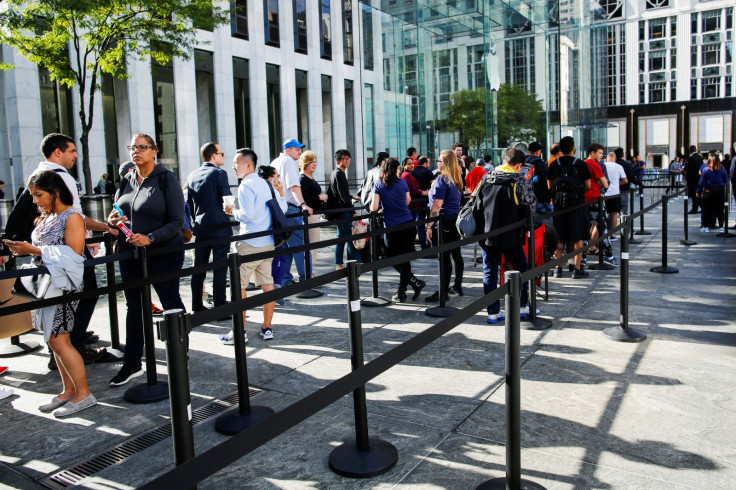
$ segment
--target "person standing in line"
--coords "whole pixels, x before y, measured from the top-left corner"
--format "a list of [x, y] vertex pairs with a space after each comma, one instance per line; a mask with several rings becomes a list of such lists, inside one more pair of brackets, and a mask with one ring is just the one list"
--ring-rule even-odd
[[487, 172], [484, 168], [486, 162], [480, 157], [475, 163], [472, 169], [468, 173], [466, 177], [466, 184], [468, 192], [472, 193], [478, 185], [480, 181]]
[[626, 193], [630, 190], [634, 180], [631, 163], [624, 159], [624, 152], [622, 148], [618, 147], [614, 151], [616, 158], [616, 163], [623, 169], [627, 182], [619, 185], [619, 192], [621, 195], [621, 214], [628, 214], [629, 195], [624, 193]]
[[[257, 155], [252, 149], [244, 148], [236, 151], [233, 167], [236, 177], [241, 180], [238, 190], [238, 209], [234, 205], [223, 205], [224, 212], [233, 216], [241, 223], [239, 234], [252, 234], [272, 229], [272, 215], [266, 203], [272, 199], [272, 189], [269, 181], [258, 176], [256, 172]], [[274, 290], [271, 266], [272, 258], [244, 262], [240, 265], [241, 297], [247, 298], [246, 288], [252, 275], [256, 286], [260, 286], [263, 293]], [[272, 234], [243, 240], [236, 243], [238, 254], [245, 257], [274, 250], [274, 240]], [[274, 339], [272, 323], [275, 305], [273, 301], [263, 305], [263, 322], [260, 329], [260, 336], [265, 340]], [[285, 191], [280, 181], [272, 178], [277, 199], [282, 210], [286, 212]], [[220, 337], [225, 344], [233, 343], [231, 330], [228, 339]], [[246, 312], [242, 311], [244, 324]], [[248, 341], [246, 332], [245, 341]]]
[[463, 155], [464, 149], [462, 143], [457, 142], [453, 144], [452, 149], [453, 152], [456, 156], [457, 160], [461, 173], [463, 188], [461, 191], [461, 195], [464, 191], [465, 187], [465, 180], [467, 173], [468, 169], [464, 165]]
[[[183, 244], [183, 228], [185, 217], [183, 192], [179, 180], [170, 170], [156, 162], [158, 147], [151, 136], [140, 133], [133, 136], [129, 149], [134, 166], [121, 181], [114, 201], [123, 212], [122, 217], [113, 209], [107, 220], [112, 227], [124, 222], [134, 234], [127, 239], [122, 233], [118, 237], [119, 252], [131, 252], [139, 247], [149, 247], [148, 271], [150, 276], [155, 276], [168, 272], [183, 269], [184, 249], [156, 255], [156, 249]], [[111, 386], [121, 386], [144, 373], [141, 368], [144, 346], [142, 288], [124, 290], [127, 308], [126, 321], [126, 345], [124, 361], [119, 373], [109, 381]], [[186, 310], [179, 293], [179, 277], [152, 284], [165, 310], [176, 309]], [[140, 279], [140, 264], [136, 258], [120, 260], [120, 272], [123, 283], [130, 283]]]
[[729, 177], [725, 167], [721, 164], [720, 159], [714, 152], [709, 155], [709, 164], [704, 168], [698, 185], [697, 196], [702, 198], [703, 209], [702, 218], [703, 224], [700, 231], [705, 233], [709, 231], [709, 228], [715, 228], [717, 218], [719, 228], [716, 232], [723, 233], [725, 216], [724, 209], [724, 205], [726, 198], [725, 188], [729, 181]]
[[697, 194], [698, 185], [700, 180], [700, 170], [704, 162], [702, 156], [697, 152], [697, 148], [694, 144], [689, 147], [690, 155], [687, 159], [685, 166], [684, 173], [685, 183], [687, 187], [688, 197], [691, 201], [691, 208], [688, 214], [698, 214], [699, 212], [700, 203]]
[[[409, 203], [409, 208], [413, 219], [417, 221], [421, 208], [424, 208], [423, 198], [427, 196], [428, 192], [420, 189], [418, 182], [412, 173], [415, 166], [414, 161], [408, 156], [404, 161], [403, 167], [401, 171], [400, 178], [406, 182], [409, 188], [410, 198], [417, 201]], [[420, 247], [422, 243], [420, 239]], [[425, 238], [425, 245], [426, 243], [426, 235]]]
[[[411, 199], [410, 188], [405, 179], [398, 177], [401, 170], [398, 159], [390, 158], [382, 163], [379, 178], [375, 185], [372, 202], [370, 208], [373, 212], [383, 209], [383, 222], [385, 228], [389, 228], [413, 221], [413, 217], [408, 207]], [[388, 258], [414, 252], [414, 237], [416, 232], [415, 227], [409, 227], [397, 231], [387, 232], [384, 238]], [[417, 299], [426, 284], [414, 276], [411, 269], [411, 264], [408, 260], [403, 263], [393, 266], [400, 276], [398, 289], [392, 300], [403, 304], [407, 300], [406, 291], [410, 284], [414, 290], [413, 300]], [[409, 166], [413, 165], [412, 159], [407, 158]], [[410, 172], [404, 171], [412, 178]]]
[[[335, 158], [337, 167], [332, 173], [330, 179], [330, 184], [332, 192], [337, 199], [337, 204], [339, 208], [343, 208], [352, 207], [352, 200], [359, 200], [358, 196], [353, 196], [350, 194], [346, 172], [350, 165], [352, 160], [350, 152], [346, 149], [338, 149], [335, 154]], [[336, 270], [344, 269], [344, 257], [345, 243], [339, 243], [335, 245], [335, 262]], [[348, 222], [337, 225], [337, 238], [341, 238], [352, 235], [352, 222]], [[348, 260], [353, 260], [360, 261], [360, 254], [351, 241], [347, 241], [348, 256]], [[339, 220], [343, 220], [355, 216], [354, 212], [346, 211], [334, 219]]]
[[[225, 260], [230, 249], [230, 243], [220, 243], [208, 244], [208, 240], [215, 240], [231, 237], [233, 232], [229, 217], [224, 212], [222, 206], [224, 196], [232, 196], [226, 171], [221, 168], [225, 163], [224, 153], [217, 142], [208, 142], [201, 147], [200, 154], [203, 162], [201, 166], [192, 172], [187, 179], [187, 199], [194, 222], [193, 234], [199, 244], [194, 250], [194, 267], [209, 263], [210, 253], [214, 262]], [[226, 304], [226, 285], [227, 267], [213, 270], [213, 302], [215, 307]], [[192, 311], [197, 312], [206, 310], [203, 304], [205, 273], [198, 273], [191, 276]]]
[[[426, 233], [428, 241], [433, 242], [433, 229], [436, 229], [436, 233], [441, 233], [442, 243], [446, 244], [461, 239], [456, 226], [457, 216], [460, 210], [460, 202], [463, 186], [462, 175], [455, 151], [443, 150], [438, 161], [439, 176], [435, 179], [429, 193], [430, 211], [430, 217], [438, 216], [441, 211], [444, 217], [443, 223], [436, 223], [427, 229]], [[449, 286], [453, 264], [455, 269], [455, 280], [451, 290], [455, 295], [463, 296], [462, 282], [464, 270], [464, 265], [460, 247], [444, 252], [444, 283], [439, 285], [439, 290], [424, 299], [428, 302], [439, 302], [440, 294], [447, 295], [450, 290]]]
[[[598, 198], [607, 190], [609, 185], [599, 161], [603, 158], [603, 146], [597, 143], [592, 143], [588, 149], [588, 158], [584, 161], [588, 166], [592, 179], [592, 183], [591, 187], [585, 194], [585, 201], [588, 203], [596, 203], [589, 206], [589, 214], [590, 240], [598, 239], [599, 233], [604, 233], [604, 230], [598, 230], [598, 215], [605, 211], [598, 208]], [[589, 252], [592, 254], [598, 253], [597, 249], [591, 248]]]
[[367, 171], [365, 175], [358, 194], [361, 204], [361, 205], [366, 207], [370, 205], [372, 201], [373, 190], [376, 182], [379, 178], [380, 168], [383, 161], [389, 158], [389, 154], [385, 152], [378, 152], [373, 160], [375, 160], [373, 168]]
[[540, 142], [535, 141], [529, 144], [528, 154], [525, 158], [525, 164], [534, 167], [534, 176], [532, 180], [532, 185], [534, 194], [537, 200], [536, 205], [536, 214], [540, 215], [550, 213], [554, 210], [551, 202], [551, 195], [546, 183], [548, 170], [548, 165], [542, 158], [542, 146]]
[[[287, 219], [287, 226], [290, 227], [303, 225], [302, 211], [307, 210], [308, 216], [312, 216], [313, 210], [307, 205], [301, 192], [299, 171], [297, 163], [305, 145], [292, 138], [285, 140], [282, 146], [283, 152], [271, 162], [271, 166], [278, 172], [284, 185], [287, 208], [286, 215], [300, 214]], [[291, 271], [292, 260], [296, 265], [300, 282], [306, 280], [305, 273], [305, 258], [303, 253], [297, 253], [286, 256], [286, 270], [281, 286], [285, 286], [294, 281]], [[287, 241], [288, 247], [297, 247], [303, 245], [303, 228], [294, 229]]]
[[[605, 197], [614, 196], [619, 196], [620, 192], [620, 186], [629, 183], [622, 165], [621, 167], [617, 162], [617, 157], [615, 152], [609, 152], [606, 159], [603, 163], [608, 172], [609, 178], [609, 186]], [[618, 216], [621, 211], [622, 200], [619, 198], [605, 199], [605, 208], [609, 218], [609, 225], [611, 229], [615, 228], [618, 224]]]
[[418, 157], [418, 152], [416, 148], [414, 147], [409, 147], [406, 152], [407, 158], [410, 158], [415, 166], [417, 165]]
[[[320, 214], [325, 208], [325, 204], [328, 198], [327, 194], [322, 192], [322, 188], [316, 181], [313, 176], [316, 170], [318, 161], [315, 153], [311, 151], [304, 151], [301, 155], [298, 162], [301, 174], [300, 177], [300, 184], [303, 196], [308, 206], [314, 210], [313, 214], [309, 216], [308, 223], [311, 225], [320, 222]], [[310, 245], [320, 241], [320, 227], [309, 228], [309, 237]], [[316, 262], [318, 249], [314, 248], [311, 252], [313, 267]], [[312, 277], [316, 276], [313, 269]]]
[[[412, 171], [412, 175], [416, 180], [421, 191], [426, 192], [425, 197], [431, 187], [434, 176], [429, 167], [429, 158], [426, 156], [420, 156], [415, 167]], [[426, 227], [423, 223], [416, 227], [420, 245], [422, 250], [431, 246], [426, 239]], [[428, 208], [423, 201], [417, 209], [416, 216], [417, 221], [421, 221], [426, 219], [428, 215]], [[430, 256], [425, 258], [434, 258]]]

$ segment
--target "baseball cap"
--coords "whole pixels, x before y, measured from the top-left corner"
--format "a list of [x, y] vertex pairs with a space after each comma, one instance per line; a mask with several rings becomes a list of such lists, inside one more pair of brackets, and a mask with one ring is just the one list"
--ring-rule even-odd
[[483, 158], [479, 158], [476, 160], [476, 164], [479, 165], [485, 165], [485, 160]]
[[306, 145], [301, 143], [297, 140], [292, 138], [293, 139], [288, 139], [283, 142], [283, 146], [282, 147], [283, 149], [294, 148], [302, 148]]
[[529, 144], [528, 151], [530, 153], [535, 152], [543, 149], [541, 143], [537, 142], [539, 141], [535, 141]]

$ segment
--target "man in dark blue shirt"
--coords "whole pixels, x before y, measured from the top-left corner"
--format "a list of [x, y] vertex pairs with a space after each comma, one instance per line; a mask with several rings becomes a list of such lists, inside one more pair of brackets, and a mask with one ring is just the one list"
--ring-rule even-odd
[[[432, 172], [429, 168], [429, 158], [426, 156], [422, 156], [418, 158], [417, 164], [412, 172], [412, 176], [417, 180], [420, 190], [425, 191], [429, 191], [431, 187], [434, 176]], [[417, 226], [417, 231], [421, 248], [424, 249], [431, 246], [426, 239], [426, 230], [424, 224]], [[428, 214], [425, 203], [422, 203], [421, 207], [417, 209], [417, 220], [420, 221], [426, 219]]]
[[[214, 261], [225, 260], [230, 247], [229, 243], [206, 244], [207, 240], [219, 239], [232, 236], [232, 226], [229, 225], [230, 219], [223, 210], [223, 196], [232, 196], [228, 180], [227, 172], [220, 168], [224, 163], [224, 155], [218, 143], [208, 142], [201, 147], [200, 153], [204, 163], [190, 174], [187, 180], [187, 198], [194, 223], [193, 234], [198, 242], [205, 242], [195, 248], [194, 266], [208, 263], [211, 252]], [[226, 281], [227, 267], [213, 270], [213, 286], [214, 306], [226, 304]], [[192, 298], [192, 311], [204, 311], [203, 298], [205, 273], [192, 274], [191, 284]]]

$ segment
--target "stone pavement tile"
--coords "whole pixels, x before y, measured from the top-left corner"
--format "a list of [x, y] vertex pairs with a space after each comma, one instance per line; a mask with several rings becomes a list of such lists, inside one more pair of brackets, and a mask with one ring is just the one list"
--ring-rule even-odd
[[[453, 433], [445, 439], [409, 474], [400, 483], [399, 487], [408, 489], [473, 488], [491, 479], [505, 477], [506, 469], [505, 448], [503, 444], [495, 441], [475, 437], [460, 433]], [[582, 451], [568, 455], [562, 454], [554, 448], [544, 452], [533, 448], [521, 447], [521, 474], [522, 478], [543, 486], [549, 490], [559, 490], [589, 488], [643, 488], [657, 490], [667, 490], [675, 488], [690, 488], [676, 482], [662, 481], [647, 475], [636, 474], [613, 467], [591, 464], [581, 461]]]

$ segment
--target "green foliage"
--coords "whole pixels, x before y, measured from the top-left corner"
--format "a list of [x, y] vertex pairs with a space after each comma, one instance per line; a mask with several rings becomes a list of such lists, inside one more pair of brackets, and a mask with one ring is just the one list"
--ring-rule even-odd
[[[13, 47], [28, 60], [48, 69], [52, 79], [68, 86], [77, 86], [82, 104], [79, 115], [83, 130], [80, 140], [82, 144], [82, 161], [87, 192], [91, 193], [92, 182], [89, 173], [87, 138], [92, 125], [95, 92], [100, 89], [101, 74], [106, 73], [118, 78], [126, 78], [126, 58], [152, 59], [164, 65], [174, 57], [190, 58], [197, 43], [195, 27], [211, 30], [229, 22], [229, 12], [213, 5], [213, 0], [8, 0], [0, 8], [0, 42]], [[10, 65], [0, 63], [0, 69], [10, 69]]]
[[461, 140], [471, 148], [481, 148], [484, 144], [486, 140], [485, 97], [485, 89], [481, 88], [471, 90], [464, 90], [454, 93], [450, 98], [450, 105], [448, 109], [448, 116], [447, 127], [454, 131], [459, 131]]
[[528, 92], [524, 87], [514, 84], [501, 84], [497, 96], [498, 103], [497, 107], [498, 121], [498, 141], [500, 147], [509, 147], [518, 141], [528, 142], [545, 139], [546, 128], [545, 119], [545, 112], [542, 104], [533, 93]]

